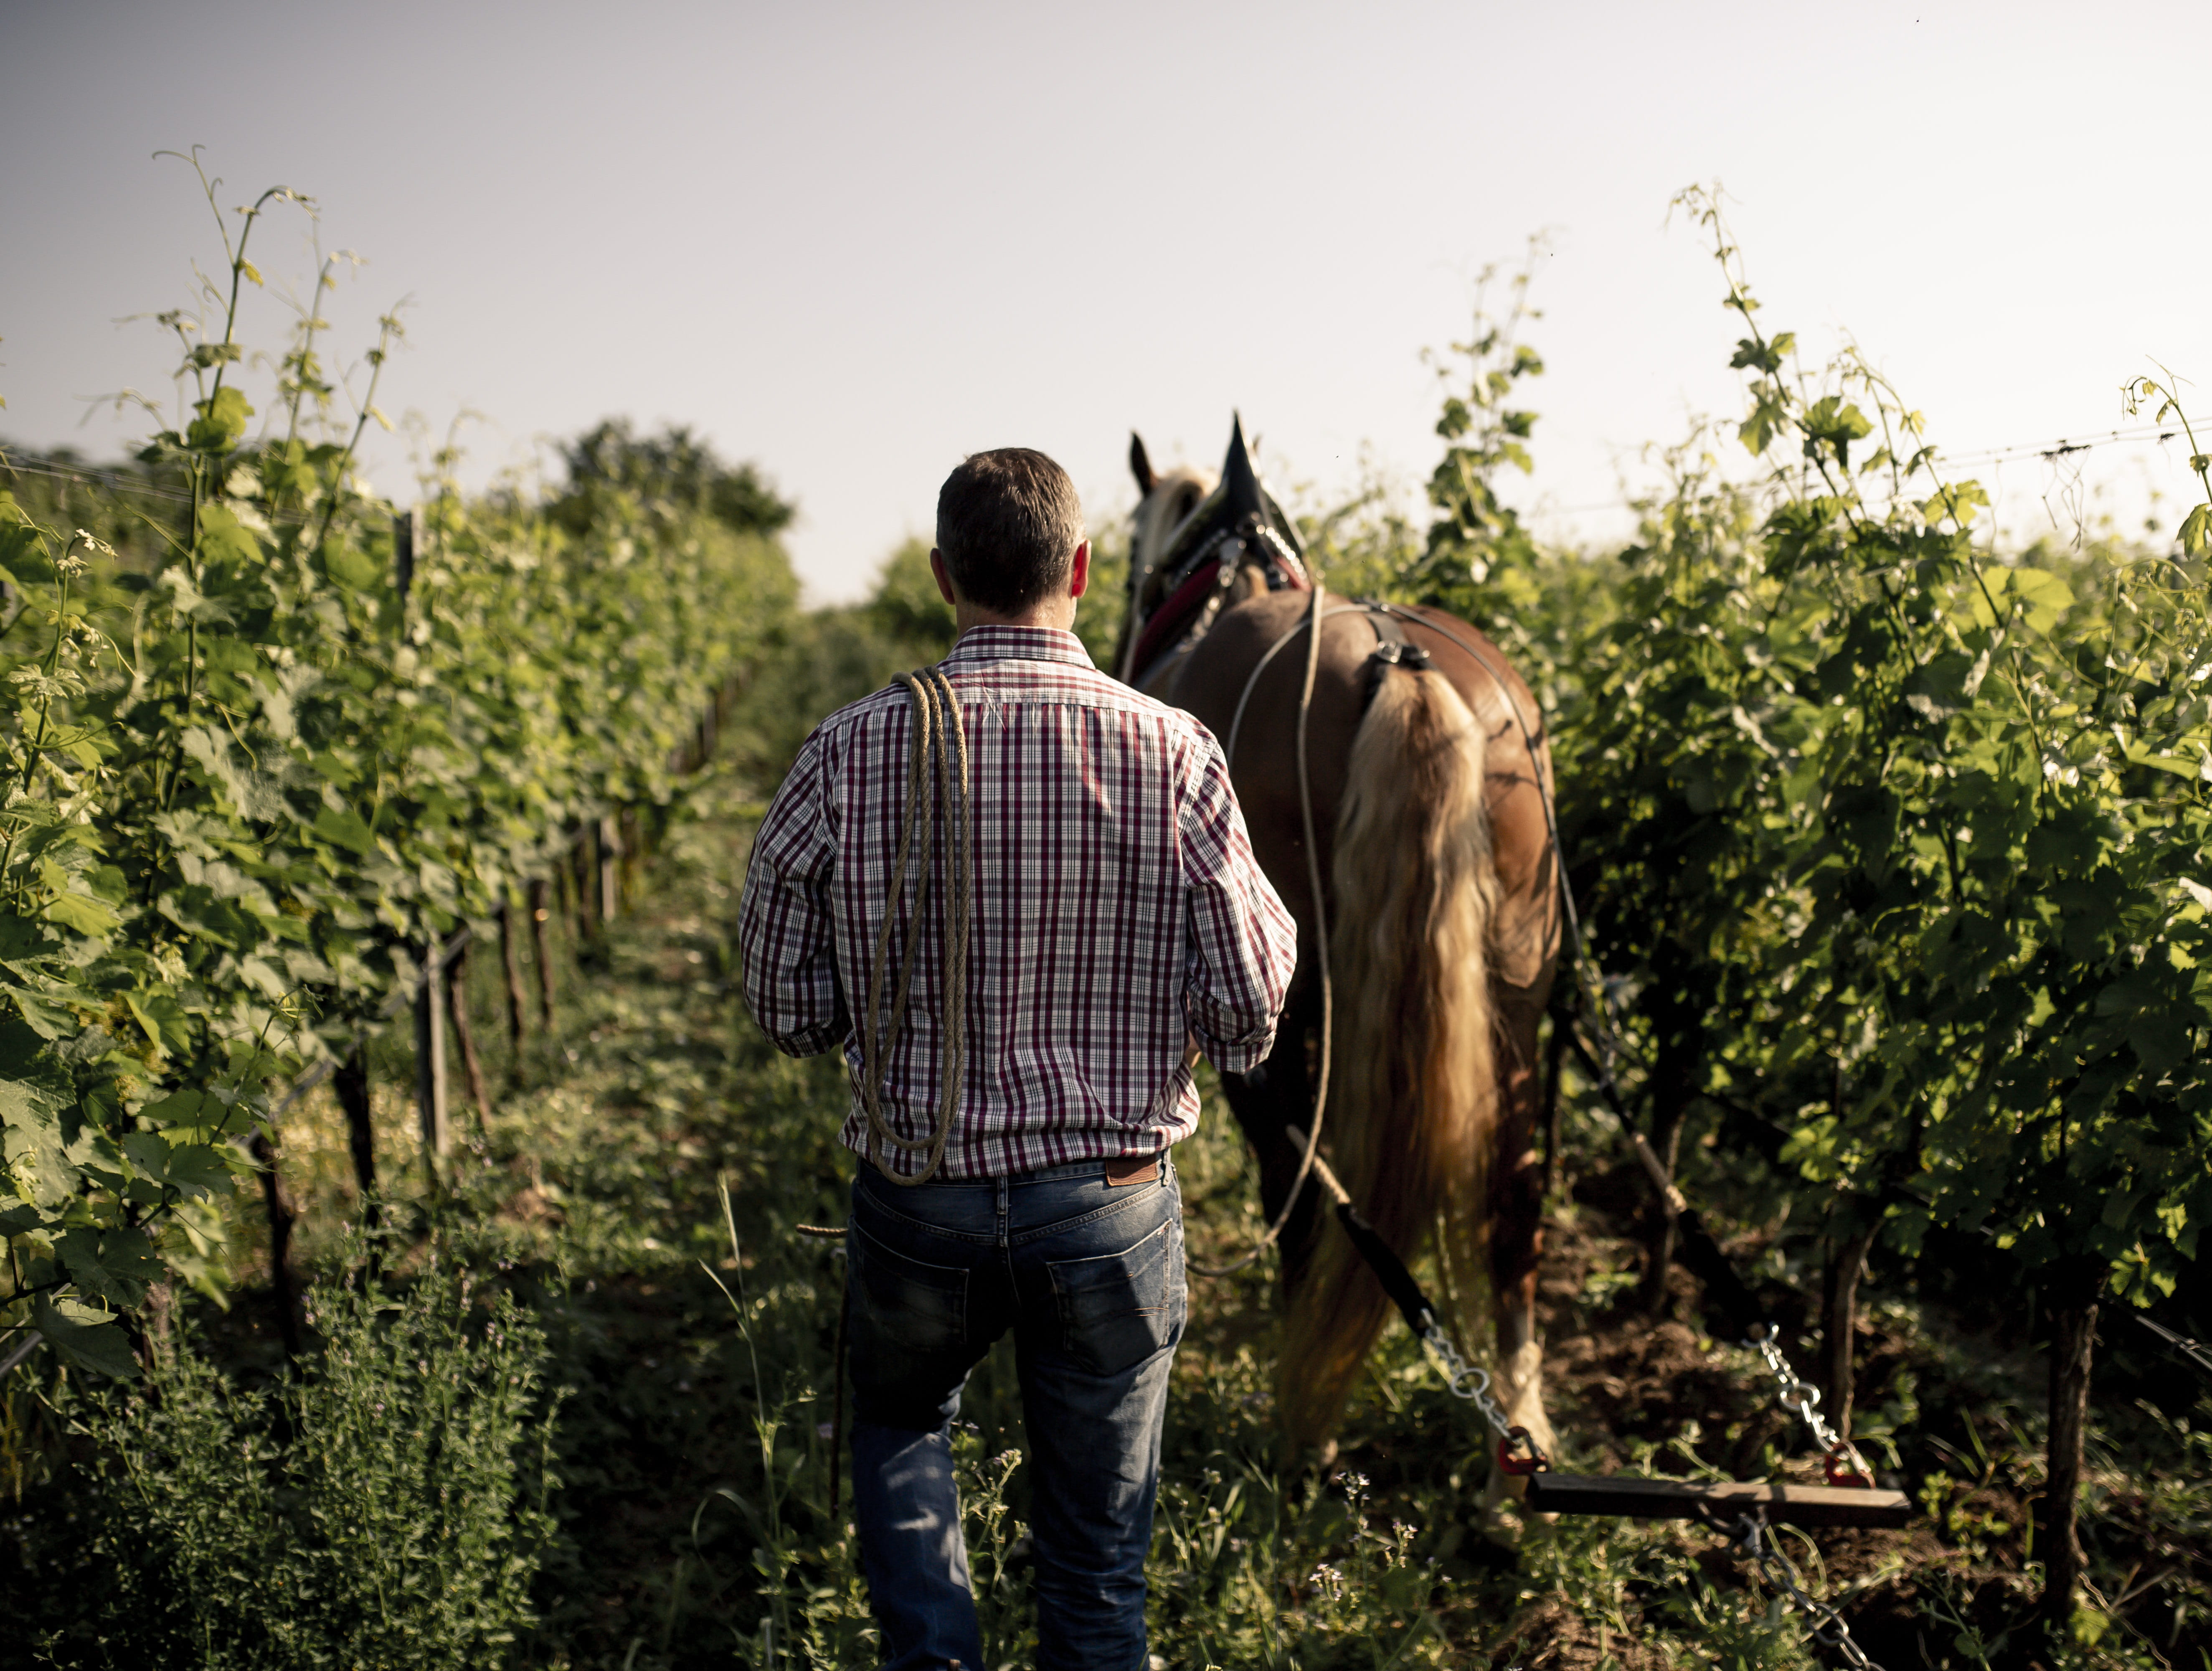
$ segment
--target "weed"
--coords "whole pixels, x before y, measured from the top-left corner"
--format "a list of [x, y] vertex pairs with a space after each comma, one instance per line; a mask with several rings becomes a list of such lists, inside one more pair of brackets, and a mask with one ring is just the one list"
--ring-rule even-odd
[[84, 1512], [90, 1535], [78, 1558], [102, 1578], [91, 1607], [70, 1618], [70, 1595], [49, 1593], [39, 1641], [42, 1662], [59, 1665], [194, 1665], [274, 1671], [364, 1665], [463, 1668], [507, 1662], [535, 1619], [529, 1595], [554, 1522], [545, 1504], [558, 1483], [547, 1466], [548, 1439], [560, 1401], [544, 1394], [544, 1332], [503, 1292], [478, 1306], [467, 1274], [441, 1262], [397, 1291], [362, 1277], [319, 1287], [311, 1295], [310, 1322], [325, 1338], [315, 1367], [299, 1381], [258, 1390], [226, 1378], [188, 1328], [155, 1357], [141, 1389], [81, 1397], [76, 1429], [97, 1449]]

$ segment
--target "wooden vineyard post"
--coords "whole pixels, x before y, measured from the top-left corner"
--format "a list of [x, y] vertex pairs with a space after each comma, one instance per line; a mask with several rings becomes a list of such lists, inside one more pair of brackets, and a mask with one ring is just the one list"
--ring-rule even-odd
[[443, 983], [448, 1019], [462, 1058], [469, 1093], [481, 1121], [488, 1124], [492, 1113], [479, 1056], [476, 1048], [469, 1020], [467, 990], [468, 948], [465, 941], [452, 956]]
[[[1651, 1119], [1648, 1139], [1670, 1179], [1676, 1171], [1683, 1126], [1699, 1094], [1698, 1071], [1704, 1052], [1704, 1026], [1693, 1015], [1677, 1012], [1668, 1018], [1674, 1024], [1662, 1027], [1660, 1042], [1650, 1074]], [[1663, 1201], [1654, 1200], [1647, 1219], [1647, 1263], [1637, 1297], [1637, 1309], [1656, 1317], [1666, 1315], [1671, 1304], [1668, 1277], [1677, 1243], [1677, 1219]]]
[[568, 860], [575, 888], [575, 920], [580, 953], [595, 939], [599, 921], [595, 913], [596, 890], [592, 879], [594, 869], [591, 848], [596, 847], [596, 825], [583, 825], [569, 851]]
[[623, 842], [615, 816], [604, 813], [598, 821], [596, 843], [599, 921], [604, 926], [612, 922], [620, 911], [619, 863], [623, 852]]
[[298, 1297], [289, 1260], [289, 1245], [298, 1214], [278, 1172], [277, 1158], [270, 1127], [258, 1126], [248, 1146], [259, 1171], [269, 1229], [272, 1299], [277, 1312], [280, 1335], [289, 1360], [298, 1357], [301, 1348]]
[[347, 1119], [349, 1141], [357, 1188], [362, 1205], [363, 1222], [372, 1230], [378, 1228], [381, 1212], [374, 1195], [377, 1183], [370, 1090], [365, 1047], [357, 1042], [339, 1064], [332, 1075], [333, 1089]]
[[2035, 1546], [2044, 1553], [2045, 1580], [2040, 1610], [2046, 1632], [2061, 1639], [2070, 1631], [2084, 1562], [2076, 1520], [2101, 1273], [2084, 1261], [2081, 1268], [2061, 1267], [2049, 1285], [2051, 1329], [2049, 1369], [2049, 1412], [2045, 1488], [2039, 1510]]
[[445, 1049], [445, 1008], [441, 990], [443, 985], [442, 945], [436, 935], [428, 937], [415, 1001], [416, 1092], [425, 1151], [435, 1176], [436, 1164], [449, 1152], [451, 1141]]
[[514, 932], [512, 893], [503, 895], [499, 918], [500, 941], [510, 1049], [509, 1079], [519, 1079], [525, 1028], [524, 1013], [526, 1002]]
[[1848, 1437], [1855, 1390], [1856, 1295], [1866, 1260], [1880, 1230], [1879, 1210], [1872, 1202], [1856, 1202], [1858, 1210], [1874, 1214], [1870, 1222], [1831, 1243], [1824, 1272], [1822, 1370], [1823, 1411], [1838, 1432]]
[[550, 915], [548, 881], [543, 877], [530, 881], [526, 896], [538, 990], [541, 1026], [550, 1035], [554, 1024], [553, 976], [545, 928]]
[[395, 514], [392, 518], [393, 582], [403, 608], [410, 592], [419, 549], [422, 543], [423, 522], [420, 507]]

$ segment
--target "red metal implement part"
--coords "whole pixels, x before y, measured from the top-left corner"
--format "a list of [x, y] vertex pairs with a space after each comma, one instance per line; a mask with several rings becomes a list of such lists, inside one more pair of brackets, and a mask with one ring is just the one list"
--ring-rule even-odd
[[[1502, 1473], [1511, 1477], [1525, 1477], [1550, 1471], [1549, 1459], [1525, 1427], [1516, 1425], [1507, 1430], [1498, 1441], [1498, 1463]], [[1526, 1455], [1516, 1455], [1524, 1448]]]
[[1863, 1460], [1846, 1441], [1840, 1441], [1823, 1456], [1823, 1473], [1830, 1486], [1871, 1490], [1875, 1487], [1876, 1482]]

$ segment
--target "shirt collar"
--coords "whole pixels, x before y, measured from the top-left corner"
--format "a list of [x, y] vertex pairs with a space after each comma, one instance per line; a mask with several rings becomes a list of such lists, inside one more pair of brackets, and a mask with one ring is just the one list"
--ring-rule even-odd
[[963, 634], [946, 659], [947, 665], [1009, 659], [1059, 662], [1091, 669], [1094, 665], [1080, 639], [1071, 631], [1041, 627], [982, 624], [972, 628]]

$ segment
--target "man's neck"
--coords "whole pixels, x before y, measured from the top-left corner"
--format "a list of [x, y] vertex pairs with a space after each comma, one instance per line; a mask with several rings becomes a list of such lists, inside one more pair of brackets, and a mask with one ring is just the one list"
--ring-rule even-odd
[[988, 611], [963, 599], [955, 604], [956, 631], [962, 635], [977, 625], [1048, 629], [1066, 631], [1073, 629], [1076, 613], [1073, 599], [1061, 598], [1042, 604], [1034, 609], [1010, 615]]

